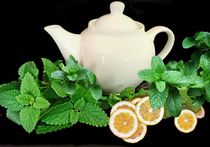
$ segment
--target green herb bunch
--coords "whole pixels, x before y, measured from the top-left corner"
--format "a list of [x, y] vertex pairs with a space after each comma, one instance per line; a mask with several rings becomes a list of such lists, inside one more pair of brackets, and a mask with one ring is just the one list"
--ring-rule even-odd
[[41, 80], [40, 81], [39, 71], [34, 62], [31, 61], [24, 64], [18, 70], [19, 77], [18, 81], [14, 81], [10, 83], [1, 85], [0, 88], [0, 105], [6, 108], [6, 114], [8, 118], [24, 128], [29, 133], [35, 130], [37, 134], [45, 133], [67, 128], [79, 123], [83, 123], [98, 127], [106, 126], [108, 123], [108, 117], [104, 110], [100, 106], [101, 101], [103, 101], [102, 90], [96, 83], [96, 78], [93, 72], [79, 65], [75, 59], [71, 56], [66, 62], [66, 65], [60, 61], [54, 63], [48, 59], [42, 58], [44, 69]]
[[78, 123], [82, 123], [97, 127], [108, 126], [109, 117], [107, 115], [106, 110], [116, 103], [123, 100], [131, 100], [136, 97], [142, 97], [148, 94], [153, 108], [161, 108], [163, 105], [165, 109], [165, 118], [178, 116], [183, 108], [187, 108], [197, 112], [204, 103], [205, 101], [210, 102], [210, 33], [206, 32], [198, 32], [192, 37], [186, 37], [183, 41], [183, 48], [193, 48], [197, 50], [192, 54], [190, 60], [185, 62], [181, 60], [179, 61], [171, 61], [166, 64], [157, 56], [153, 56], [151, 63], [151, 69], [146, 69], [138, 72], [138, 76], [142, 79], [146, 81], [137, 88], [126, 87], [121, 93], [111, 93], [108, 95], [103, 94], [102, 90], [97, 83], [95, 74], [92, 71], [81, 66], [71, 55], [65, 63], [59, 60], [54, 62], [42, 57], [43, 71], [41, 74], [34, 61], [25, 62], [18, 70], [19, 80], [0, 85], [0, 105], [6, 109], [6, 116], [11, 120], [25, 129], [29, 133], [34, 131], [38, 134], [43, 134], [71, 127]]
[[190, 60], [185, 62], [183, 60], [177, 61], [171, 61], [166, 64], [157, 56], [153, 56], [151, 63], [151, 69], [146, 69], [139, 72], [138, 75], [140, 78], [148, 82], [150, 86], [149, 91], [149, 95], [152, 107], [158, 109], [164, 106], [165, 110], [165, 118], [171, 117], [175, 117], [179, 115], [182, 109], [190, 109], [196, 112], [200, 110], [201, 105], [203, 105], [205, 101], [210, 102], [210, 33], [206, 32], [198, 32], [192, 37], [187, 37], [183, 40], [182, 44], [184, 49], [192, 48], [196, 49], [192, 54]]

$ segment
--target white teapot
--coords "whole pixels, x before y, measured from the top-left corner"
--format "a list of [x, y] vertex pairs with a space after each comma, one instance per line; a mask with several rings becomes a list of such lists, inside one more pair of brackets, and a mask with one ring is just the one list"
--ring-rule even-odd
[[123, 14], [124, 8], [124, 3], [117, 1], [110, 3], [110, 9], [111, 13], [103, 16], [97, 19], [89, 20], [88, 27], [80, 34], [75, 34], [68, 32], [58, 25], [51, 25], [44, 28], [52, 37], [58, 46], [64, 58], [65, 59], [69, 58], [69, 55], [75, 56], [73, 57], [78, 60], [80, 64], [89, 69], [93, 71], [96, 75], [98, 83], [105, 92], [119, 92], [127, 87], [137, 87], [142, 81], [137, 75], [138, 71], [150, 68], [151, 59], [155, 54], [154, 39], [157, 34], [161, 32], [165, 32], [168, 38], [166, 44], [163, 49], [158, 55], [160, 58], [164, 59], [168, 54], [172, 48], [174, 41], [174, 36], [173, 32], [169, 29], [165, 27], [161, 26], [156, 26], [145, 32], [145, 29], [143, 24], [139, 22], [135, 21], [129, 17]]

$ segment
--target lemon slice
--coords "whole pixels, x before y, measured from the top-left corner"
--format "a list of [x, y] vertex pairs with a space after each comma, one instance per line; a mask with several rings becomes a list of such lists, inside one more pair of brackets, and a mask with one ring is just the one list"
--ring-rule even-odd
[[121, 101], [117, 103], [116, 103], [112, 108], [110, 112], [110, 115], [115, 111], [119, 109], [123, 109], [121, 108], [125, 109], [129, 109], [133, 111], [135, 111], [135, 105], [128, 101]]
[[193, 131], [195, 128], [197, 124], [197, 119], [195, 113], [192, 111], [187, 109], [183, 109], [178, 117], [175, 117], [174, 121], [176, 128], [180, 131], [184, 133], [188, 133]]
[[204, 118], [205, 114], [205, 111], [203, 107], [201, 105], [201, 109], [196, 113], [195, 112], [196, 117], [200, 119], [203, 118]]
[[126, 138], [130, 137], [137, 131], [138, 125], [138, 120], [135, 114], [136, 113], [131, 110], [127, 109], [119, 109], [115, 111], [114, 111], [110, 117], [109, 123], [109, 127], [113, 134], [119, 137], [120, 138]]
[[145, 137], [147, 130], [147, 126], [139, 121], [138, 123], [138, 127], [136, 131], [132, 136], [128, 138], [127, 138], [122, 139], [126, 142], [131, 143], [136, 143], [140, 141]]
[[150, 101], [148, 96], [143, 98], [142, 99], [142, 100], [137, 103], [136, 108], [136, 114], [139, 120], [140, 121], [145, 124], [148, 125], [154, 125], [160, 122], [162, 119], [164, 115], [164, 107], [160, 108], [159, 110], [157, 109], [153, 109], [151, 106]]
[[132, 100], [131, 99], [131, 103], [135, 105], [141, 100], [143, 99], [138, 97], [136, 98]]

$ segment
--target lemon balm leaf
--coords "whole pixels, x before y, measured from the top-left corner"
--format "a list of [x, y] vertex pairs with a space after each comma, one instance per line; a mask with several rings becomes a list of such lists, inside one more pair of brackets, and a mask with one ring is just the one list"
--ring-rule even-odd
[[38, 108], [38, 109], [45, 108], [49, 107], [50, 104], [45, 98], [41, 97], [36, 97], [35, 100], [34, 104], [33, 102], [33, 107]]
[[20, 105], [16, 99], [16, 95], [17, 96], [21, 93], [17, 90], [8, 90], [10, 91], [5, 91], [0, 93], [0, 105], [4, 107], [13, 111], [17, 111], [21, 110], [22, 106]]
[[50, 59], [42, 58], [42, 62], [44, 67], [44, 73], [46, 73], [49, 79], [50, 77], [51, 79], [51, 73], [59, 69], [58, 68], [56, 65], [56, 63], [55, 65], [52, 61], [48, 60]]
[[57, 125], [42, 124], [40, 125], [38, 125], [36, 129], [36, 133], [39, 134], [44, 134], [53, 132], [68, 128], [72, 126], [71, 124]]
[[40, 96], [41, 94], [39, 87], [33, 77], [28, 71], [23, 78], [21, 84], [20, 90], [21, 94], [27, 94], [33, 96], [33, 97]]
[[34, 102], [34, 97], [30, 96], [32, 95], [24, 94], [20, 94], [22, 95], [18, 95], [16, 98], [19, 103], [24, 106], [25, 105], [29, 105]]
[[45, 114], [41, 119], [41, 121], [47, 123], [45, 124], [56, 125], [61, 125], [71, 123], [71, 116], [72, 118], [71, 114], [73, 109], [73, 105], [71, 103], [67, 102], [66, 102], [62, 104], [58, 104], [58, 105], [54, 107]]
[[17, 81], [11, 81], [13, 82], [2, 84], [0, 86], [0, 92], [2, 92], [12, 90], [19, 90], [19, 82]]
[[89, 89], [93, 98], [96, 100], [99, 100], [102, 96], [102, 89], [98, 86], [97, 85], [93, 87], [89, 87], [91, 88]]
[[18, 73], [20, 77], [20, 79], [24, 79], [22, 78], [24, 77], [26, 73], [30, 73], [34, 78], [38, 78], [39, 71], [36, 66], [34, 62], [32, 61], [30, 61], [25, 63], [21, 66], [20, 67], [18, 71]]
[[77, 123], [79, 119], [79, 112], [72, 110], [70, 110], [70, 122], [72, 125]]
[[98, 127], [107, 126], [108, 124], [108, 117], [106, 113], [99, 107], [93, 104], [89, 103], [88, 102], [80, 113], [79, 118], [79, 120], [82, 124], [83, 123]]
[[20, 122], [19, 111], [13, 111], [9, 109], [7, 109], [6, 115], [8, 119], [9, 119], [19, 125], [21, 125]]
[[74, 107], [75, 110], [79, 110], [79, 111], [83, 109], [85, 105], [85, 101], [82, 97], [81, 99], [79, 99], [75, 102]]
[[62, 87], [66, 86], [60, 81], [54, 80], [51, 82], [51, 86], [52, 88], [59, 97], [66, 97], [67, 95], [67, 93], [66, 93], [64, 88]]
[[26, 107], [22, 109], [19, 114], [20, 116], [20, 122], [23, 127], [28, 133], [32, 132], [35, 128], [38, 121], [39, 120], [40, 110], [32, 107]]

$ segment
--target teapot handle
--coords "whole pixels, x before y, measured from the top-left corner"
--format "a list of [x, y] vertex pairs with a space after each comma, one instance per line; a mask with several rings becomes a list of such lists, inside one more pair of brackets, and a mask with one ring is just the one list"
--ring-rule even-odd
[[166, 43], [164, 47], [160, 53], [157, 55], [162, 59], [163, 59], [168, 55], [172, 48], [174, 44], [175, 38], [173, 33], [169, 28], [161, 26], [158, 26], [154, 27], [147, 31], [147, 33], [150, 37], [154, 41], [155, 38], [158, 33], [164, 32], [166, 33], [168, 38]]

